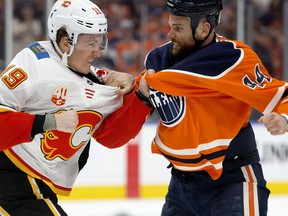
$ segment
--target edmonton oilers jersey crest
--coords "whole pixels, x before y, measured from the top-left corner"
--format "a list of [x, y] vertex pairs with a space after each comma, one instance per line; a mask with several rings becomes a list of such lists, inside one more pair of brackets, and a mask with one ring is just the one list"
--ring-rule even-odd
[[182, 97], [170, 95], [157, 91], [150, 89], [150, 100], [158, 114], [164, 125], [168, 127], [171, 127], [176, 125], [181, 121], [185, 114], [185, 109], [186, 105], [185, 100], [186, 102], [185, 97]]

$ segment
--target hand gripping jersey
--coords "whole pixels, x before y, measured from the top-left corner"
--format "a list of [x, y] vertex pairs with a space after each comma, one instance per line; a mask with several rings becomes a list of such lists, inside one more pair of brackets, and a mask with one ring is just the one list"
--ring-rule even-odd
[[[79, 117], [79, 123], [75, 132], [71, 134], [62, 132], [55, 130], [47, 131], [42, 134], [37, 134], [31, 142], [22, 143], [5, 150], [5, 154], [21, 169], [25, 172], [36, 178], [42, 179], [52, 188], [55, 193], [63, 195], [68, 195], [79, 172], [78, 161], [81, 154], [91, 137], [93, 133], [103, 119], [121, 106], [123, 101], [122, 96], [115, 93], [118, 88], [97, 84], [88, 79], [73, 72], [65, 66], [55, 52], [50, 41], [33, 43], [16, 55], [7, 69], [1, 74], [0, 91], [0, 97], [1, 111], [5, 110], [21, 112], [26, 112], [32, 114], [47, 114], [61, 112], [65, 110], [75, 109]], [[5, 144], [5, 140], [0, 138], [0, 142]], [[12, 130], [10, 135], [13, 136]]]
[[[214, 41], [176, 63], [171, 54], [173, 43], [168, 43], [151, 51], [146, 58], [146, 69], [153, 69], [157, 72], [152, 75], [147, 75], [146, 80], [150, 88], [150, 99], [161, 119], [156, 136], [152, 144], [152, 151], [163, 155], [171, 162], [176, 169], [193, 172], [203, 170], [209, 173], [213, 179], [218, 179], [223, 171], [223, 162], [230, 146], [235, 138], [237, 142], [233, 147], [233, 156], [235, 160], [240, 157], [236, 154], [245, 149], [253, 148], [257, 151], [253, 133], [248, 132], [252, 138], [249, 142], [244, 142], [238, 137], [245, 138], [242, 132], [247, 126], [252, 107], [265, 114], [275, 111], [281, 114], [288, 112], [287, 102], [284, 100], [288, 83], [273, 78], [269, 75], [260, 60], [250, 47], [240, 42], [226, 39], [217, 35]], [[244, 164], [238, 163], [239, 167]]]

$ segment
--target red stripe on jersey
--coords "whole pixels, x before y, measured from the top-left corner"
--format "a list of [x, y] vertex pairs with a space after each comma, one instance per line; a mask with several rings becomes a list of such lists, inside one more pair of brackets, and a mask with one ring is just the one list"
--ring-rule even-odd
[[[101, 144], [109, 148], [116, 148], [122, 146], [127, 143], [138, 134], [142, 127], [147, 117], [150, 113], [151, 109], [147, 106], [136, 96], [135, 92], [131, 92], [130, 94], [124, 96], [124, 102], [122, 106], [117, 110], [104, 119], [100, 126], [92, 136]], [[129, 125], [126, 125], [128, 121]]]

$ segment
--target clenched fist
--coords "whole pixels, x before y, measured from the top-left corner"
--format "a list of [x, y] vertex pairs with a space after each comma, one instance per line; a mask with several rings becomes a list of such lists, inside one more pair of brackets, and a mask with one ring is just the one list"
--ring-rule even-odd
[[152, 69], [151, 69], [147, 70], [147, 71], [141, 79], [139, 84], [139, 88], [138, 88], [141, 93], [146, 97], [148, 98], [149, 96], [149, 87], [146, 82], [145, 77], [147, 75], [151, 75], [155, 73], [156, 72]]
[[74, 110], [70, 110], [68, 111], [64, 111], [58, 114], [55, 114], [56, 126], [57, 130], [59, 131], [71, 133], [75, 131], [77, 127], [79, 120], [77, 112]]
[[261, 116], [258, 121], [259, 123], [263, 123], [267, 129], [267, 131], [271, 133], [273, 135], [280, 135], [286, 133], [288, 128], [287, 122], [285, 117], [277, 113], [273, 112], [268, 114]]
[[106, 68], [103, 68], [104, 71], [108, 72], [102, 79], [102, 80], [106, 86], [107, 85], [112, 86], [119, 87], [118, 93], [123, 95], [128, 93], [133, 90], [134, 87], [136, 83], [135, 78], [129, 74], [124, 72], [120, 72]]

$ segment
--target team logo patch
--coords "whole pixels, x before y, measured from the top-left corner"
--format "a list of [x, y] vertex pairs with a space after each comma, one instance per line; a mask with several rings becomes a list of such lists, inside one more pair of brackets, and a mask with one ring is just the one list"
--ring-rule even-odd
[[38, 59], [49, 58], [50, 58], [49, 54], [45, 48], [38, 43], [36, 42], [31, 44], [28, 47], [36, 56]]
[[88, 111], [78, 111], [79, 123], [75, 132], [71, 133], [67, 133], [56, 130], [47, 131], [43, 134], [43, 138], [41, 138], [41, 149], [47, 160], [53, 160], [57, 158], [61, 158], [63, 160], [67, 160], [70, 158], [87, 143], [90, 139], [94, 129], [97, 124], [102, 118], [101, 114], [94, 111]]
[[100, 69], [96, 67], [92, 66], [91, 65], [90, 70], [97, 78], [98, 78], [100, 82], [103, 82], [103, 78], [108, 75], [108, 72]]
[[53, 92], [51, 100], [55, 105], [60, 106], [64, 105], [66, 102], [66, 100], [68, 88], [63, 86], [60, 86], [56, 88]]
[[176, 125], [183, 119], [185, 112], [186, 103], [185, 102], [185, 97], [174, 96], [170, 95], [160, 92], [154, 90], [150, 90], [150, 99], [158, 114], [162, 121], [162, 123], [168, 127], [171, 127]]

